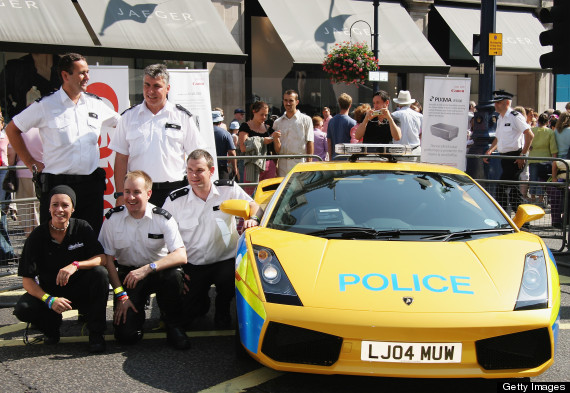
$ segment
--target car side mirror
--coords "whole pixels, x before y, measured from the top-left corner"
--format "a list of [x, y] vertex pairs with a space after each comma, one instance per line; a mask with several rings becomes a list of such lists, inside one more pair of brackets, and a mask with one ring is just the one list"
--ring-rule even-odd
[[248, 201], [244, 200], [233, 199], [231, 200], [227, 200], [223, 202], [220, 206], [220, 210], [228, 214], [244, 218], [245, 219], [249, 219], [250, 215], [250, 206]]
[[518, 208], [513, 220], [516, 226], [520, 229], [525, 223], [542, 218], [545, 214], [544, 210], [536, 205], [526, 204], [521, 204]]

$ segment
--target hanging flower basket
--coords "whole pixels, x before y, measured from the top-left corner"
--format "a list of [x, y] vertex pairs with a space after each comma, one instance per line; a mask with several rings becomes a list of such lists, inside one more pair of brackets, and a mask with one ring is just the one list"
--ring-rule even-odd
[[323, 70], [326, 72], [333, 83], [358, 84], [363, 84], [368, 78], [369, 71], [376, 71], [379, 69], [378, 62], [371, 51], [365, 43], [351, 43], [346, 41], [344, 42], [335, 44], [326, 56], [323, 62]]

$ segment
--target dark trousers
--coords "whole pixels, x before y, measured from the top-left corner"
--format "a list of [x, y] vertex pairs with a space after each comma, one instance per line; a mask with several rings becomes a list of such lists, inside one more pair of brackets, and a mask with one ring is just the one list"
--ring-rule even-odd
[[[86, 311], [87, 326], [90, 333], [101, 334], [106, 330], [106, 309], [109, 291], [109, 282], [106, 267], [97, 266], [91, 269], [79, 271], [72, 275], [68, 284], [62, 287], [44, 288], [51, 296], [62, 297], [70, 300], [74, 309], [80, 307]], [[62, 321], [62, 315], [51, 310], [43, 301], [25, 292], [19, 299], [14, 309], [14, 314], [19, 320], [34, 324], [45, 334], [49, 336], [59, 336], [59, 331]]]
[[235, 294], [235, 286], [234, 282], [235, 274], [235, 259], [230, 259], [207, 265], [193, 265], [189, 263], [184, 266], [184, 271], [190, 276], [189, 290], [185, 297], [184, 306], [184, 313], [189, 321], [208, 312], [209, 300], [208, 292], [213, 283], [216, 287], [216, 298], [215, 303], [216, 311], [216, 315], [227, 315], [230, 311], [230, 304]]
[[[507, 185], [502, 183], [497, 186], [496, 199], [506, 212], [507, 210], [508, 212], [509, 200], [512, 207], [515, 212], [520, 204], [524, 203], [524, 199], [519, 189], [519, 185]], [[500, 180], [518, 181], [524, 167], [520, 169], [515, 159], [501, 159], [502, 174], [501, 175]], [[504, 153], [500, 153], [500, 155], [516, 156], [516, 157], [520, 156], [521, 150], [515, 151]], [[510, 193], [506, 192], [510, 189]]]
[[[171, 268], [150, 274], [142, 280], [137, 283], [136, 287], [131, 289], [125, 288], [130, 300], [138, 311], [137, 313], [129, 309], [127, 313], [126, 322], [114, 326], [116, 339], [123, 342], [131, 342], [135, 341], [143, 327], [145, 320], [145, 304], [149, 295], [156, 292], [156, 299], [164, 321], [168, 327], [182, 327], [183, 315], [181, 312], [183, 281], [183, 274], [181, 268]], [[127, 274], [137, 268], [131, 267], [127, 267], [119, 265], [118, 270], [119, 280], [123, 282]]]
[[153, 183], [152, 192], [149, 202], [155, 205], [155, 206], [162, 207], [166, 199], [171, 192], [175, 190], [186, 186], [189, 183], [185, 177], [182, 181], [173, 182]]
[[77, 206], [74, 207], [73, 217], [87, 221], [98, 236], [103, 220], [104, 198], [104, 193], [106, 188], [105, 171], [101, 168], [97, 168], [91, 175], [63, 175], [41, 174], [42, 190], [42, 196], [40, 199], [40, 222], [48, 221], [51, 217], [49, 211], [49, 193], [52, 188], [58, 185], [67, 185], [73, 189], [76, 194], [77, 200]]

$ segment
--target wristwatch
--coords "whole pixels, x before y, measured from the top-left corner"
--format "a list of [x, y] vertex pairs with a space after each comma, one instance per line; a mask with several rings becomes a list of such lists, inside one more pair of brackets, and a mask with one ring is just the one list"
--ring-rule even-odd
[[149, 264], [149, 266], [151, 270], [152, 273], [155, 273], [157, 271], [157, 267], [156, 263], [153, 262]]
[[116, 200], [119, 197], [123, 196], [123, 192], [115, 192], [113, 195]]

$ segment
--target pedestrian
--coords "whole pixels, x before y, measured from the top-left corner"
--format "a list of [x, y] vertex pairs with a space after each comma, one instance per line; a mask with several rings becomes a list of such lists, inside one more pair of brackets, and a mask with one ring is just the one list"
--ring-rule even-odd
[[[222, 129], [226, 131], [229, 131], [227, 126], [224, 122], [223, 119], [219, 124], [218, 126]], [[213, 111], [217, 111], [220, 112], [222, 118], [224, 118], [224, 113], [223, 109], [219, 107], [216, 107], [212, 109], [212, 113]]]
[[356, 125], [356, 121], [348, 115], [352, 102], [351, 96], [345, 93], [343, 93], [338, 96], [339, 113], [334, 116], [330, 121], [328, 125], [327, 132], [328, 153], [332, 161], [336, 156], [335, 148], [336, 144], [350, 143], [351, 139], [350, 130]]
[[328, 128], [328, 124], [332, 117], [330, 110], [330, 108], [325, 106], [322, 111], [323, 119], [323, 127], [322, 129], [325, 134], [327, 133]]
[[[524, 156], [528, 154], [534, 135], [530, 127], [526, 122], [526, 117], [511, 108], [513, 94], [507, 92], [503, 90], [493, 92], [494, 96], [493, 100], [496, 112], [499, 114], [496, 127], [496, 134], [491, 146], [485, 154], [490, 155], [496, 150], [501, 155], [517, 157]], [[510, 199], [513, 210], [516, 211], [521, 203], [524, 203], [524, 199], [517, 185], [511, 185], [502, 183], [497, 186], [496, 199], [507, 213]], [[508, 181], [518, 181], [521, 173], [526, 164], [526, 160], [520, 159], [501, 159], [502, 173], [500, 179]], [[510, 195], [506, 194], [510, 188]], [[488, 158], [483, 161], [488, 162]]]
[[[16, 260], [16, 255], [14, 254], [14, 250], [9, 237], [7, 223], [7, 213], [10, 208], [8, 204], [2, 204], [0, 211], [0, 265], [6, 265], [11, 261]], [[0, 107], [0, 166], [4, 167], [8, 166], [7, 147], [9, 142], [6, 136], [4, 128], [4, 120]], [[0, 188], [0, 200], [6, 200], [11, 199], [11, 193]], [[3, 183], [3, 181], [7, 173], [7, 170], [0, 170], [0, 187]]]
[[[251, 119], [245, 122], [240, 125], [239, 136], [238, 142], [241, 153], [246, 156], [258, 156], [275, 155], [275, 140], [280, 134], [275, 132], [266, 122], [268, 113], [268, 105], [262, 101], [256, 101], [251, 106]], [[244, 173], [243, 182], [250, 183], [257, 183], [262, 180], [276, 177], [276, 170], [274, 160], [260, 158], [244, 159]], [[255, 190], [255, 186], [247, 186], [243, 188], [250, 194]]]
[[168, 70], [164, 64], [154, 64], [146, 67], [144, 71], [143, 88], [144, 101], [123, 112], [114, 136], [108, 147], [116, 152], [114, 171], [116, 206], [123, 205], [123, 181], [127, 172], [137, 170], [145, 171], [153, 180], [153, 191], [150, 202], [160, 207], [170, 192], [186, 185], [185, 170], [185, 155], [197, 148], [206, 146], [192, 114], [181, 105], [170, 102], [167, 98], [170, 87]]
[[[236, 157], [236, 148], [230, 133], [221, 127], [220, 126], [223, 122], [223, 114], [219, 111], [213, 111], [212, 113], [214, 136], [216, 147], [216, 153], [218, 157], [223, 157], [225, 156]], [[237, 168], [237, 163], [235, 159], [230, 160], [222, 159], [223, 160], [217, 159], [218, 171], [218, 175], [220, 179], [229, 179], [231, 178], [239, 181], [239, 174]], [[232, 173], [229, 172], [228, 167], [232, 167]]]
[[[105, 259], [101, 245], [97, 240], [97, 235], [86, 221], [71, 217], [78, 202], [75, 192], [68, 185], [58, 185], [48, 193], [50, 220], [43, 222], [35, 228], [25, 242], [17, 275], [22, 276], [25, 294], [20, 297], [14, 309], [14, 314], [19, 320], [32, 324], [44, 334], [44, 343], [50, 345], [57, 344], [60, 339], [60, 328], [62, 321], [62, 313], [80, 307], [87, 311], [86, 316], [87, 327], [89, 331], [89, 351], [93, 353], [105, 351], [105, 342], [103, 334], [106, 327], [106, 311], [109, 286], [109, 282], [105, 266]], [[24, 341], [27, 341], [27, 328]]]
[[190, 154], [187, 163], [187, 174], [189, 185], [170, 194], [163, 207], [173, 215], [177, 222], [186, 248], [188, 263], [183, 267], [189, 277], [188, 292], [185, 296], [184, 313], [189, 323], [196, 317], [207, 313], [210, 305], [209, 290], [212, 284], [216, 286], [215, 315], [214, 321], [217, 328], [229, 328], [231, 323], [230, 312], [230, 303], [235, 294], [234, 277], [235, 253], [239, 237], [235, 217], [220, 210], [219, 206], [224, 200], [239, 199], [249, 201], [250, 211], [250, 218], [244, 222], [244, 228], [256, 226], [260, 220], [257, 216], [259, 207], [244, 190], [231, 180], [219, 180], [213, 183], [214, 165], [213, 157], [206, 150], [198, 149]]
[[323, 118], [319, 116], [313, 116], [312, 119], [313, 124], [314, 140], [314, 154], [320, 156], [323, 162], [328, 160], [328, 147], [327, 136], [323, 129]]
[[[299, 155], [303, 154], [312, 155], [314, 151], [314, 134], [312, 128], [312, 121], [310, 117], [300, 112], [297, 108], [299, 104], [298, 93], [294, 90], [287, 90], [283, 95], [283, 104], [285, 108], [285, 113], [275, 121], [273, 126], [274, 130], [280, 132], [275, 137], [275, 150], [277, 154], [286, 155]], [[284, 177], [298, 162], [311, 161], [310, 157], [306, 159], [302, 158], [298, 159], [278, 159], [277, 176]]]
[[[14, 117], [6, 130], [11, 144], [19, 157], [32, 172], [34, 165], [40, 173], [41, 190], [40, 207], [40, 222], [49, 221], [49, 190], [57, 185], [65, 184], [71, 187], [77, 195], [74, 217], [86, 220], [97, 234], [99, 232], [103, 219], [104, 192], [106, 188], [106, 177], [105, 170], [99, 167], [100, 156], [98, 142], [102, 126], [114, 127], [119, 117], [102, 99], [86, 91], [89, 78], [89, 68], [84, 57], [74, 53], [69, 53], [62, 56], [58, 65], [58, 73], [62, 80], [62, 87], [52, 94], [41, 98]], [[21, 136], [22, 132], [27, 132], [34, 127], [38, 128], [43, 142], [43, 163], [33, 158]]]
[[[555, 132], [546, 126], [548, 118], [545, 114], [541, 114], [538, 119], [538, 126], [531, 129], [534, 135], [529, 152], [529, 157], [552, 157], [556, 158], [558, 153], [558, 149], [555, 136]], [[546, 183], [550, 175], [554, 182], [556, 179], [556, 165], [552, 166], [552, 161], [536, 160], [529, 160], [530, 180], [534, 182], [538, 181]], [[531, 203], [537, 203], [544, 207], [544, 187], [539, 185], [531, 185], [529, 190]]]
[[371, 106], [368, 104], [360, 104], [354, 111], [354, 117], [356, 124], [352, 127], [350, 131], [351, 139], [350, 143], [361, 143], [363, 139], [356, 139], [356, 132], [358, 128], [363, 121], [368, 111], [371, 110]]
[[380, 90], [373, 95], [373, 109], [369, 109], [366, 113], [366, 115], [361, 123], [358, 127], [355, 134], [355, 139], [361, 140], [366, 144], [388, 144], [394, 141], [400, 141], [402, 136], [399, 124], [399, 120], [394, 119], [389, 109], [390, 101], [390, 97], [387, 92]]
[[[145, 304], [150, 294], [156, 293], [156, 299], [166, 326], [167, 340], [175, 349], [189, 349], [190, 342], [182, 327], [183, 321], [181, 309], [183, 286], [183, 274], [180, 266], [186, 264], [186, 251], [175, 220], [167, 211], [149, 202], [152, 192], [152, 179], [143, 171], [134, 171], [126, 174], [124, 181], [124, 206], [118, 206], [108, 211], [99, 238], [106, 254], [106, 265], [111, 285], [114, 289], [115, 301], [113, 323], [116, 339], [122, 344], [133, 344], [142, 339], [145, 316]], [[113, 262], [116, 257], [117, 267]]]
[[417, 155], [421, 154], [421, 149], [420, 145], [423, 120], [423, 114], [416, 111], [410, 107], [415, 101], [411, 96], [410, 92], [406, 90], [401, 90], [398, 95], [398, 97], [392, 100], [397, 104], [399, 109], [397, 111], [392, 113], [392, 117], [399, 122], [399, 126], [401, 131], [401, 138], [399, 143], [410, 146], [412, 149], [412, 154]]

